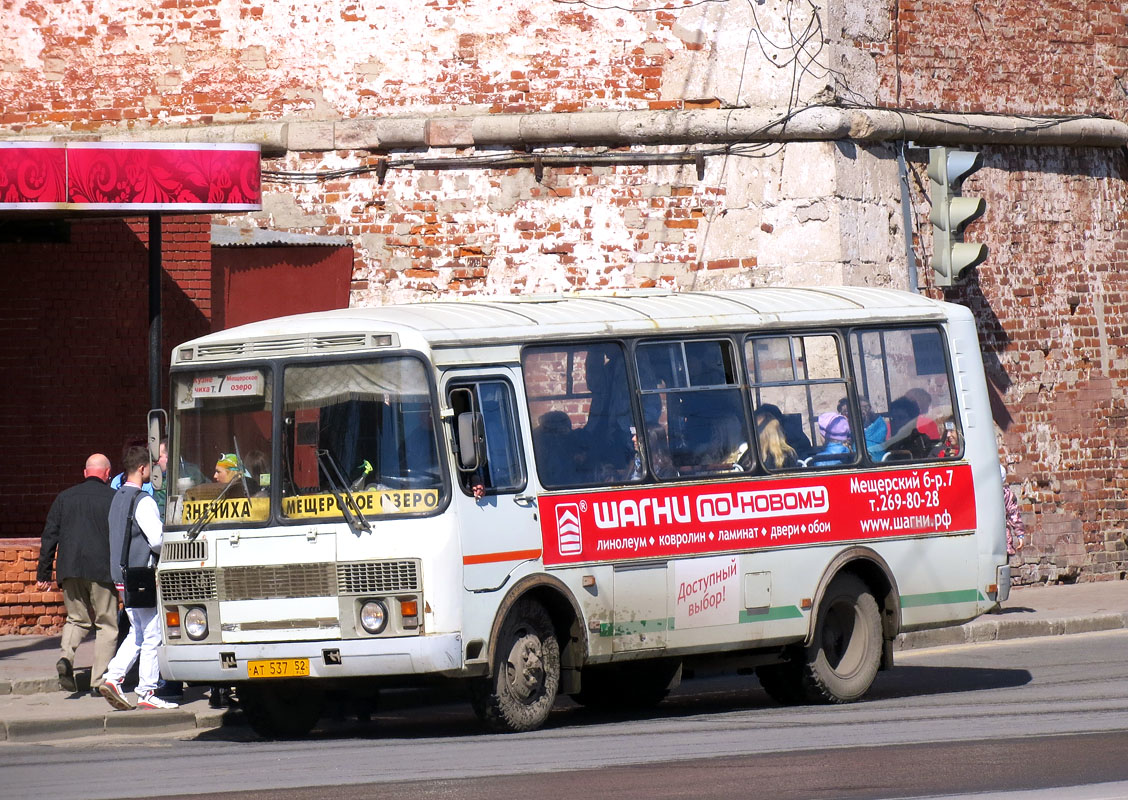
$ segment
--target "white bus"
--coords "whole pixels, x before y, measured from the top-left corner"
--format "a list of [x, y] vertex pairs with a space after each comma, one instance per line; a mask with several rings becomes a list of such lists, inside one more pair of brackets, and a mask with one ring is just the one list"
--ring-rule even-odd
[[849, 702], [863, 697], [879, 669], [890, 668], [896, 634], [968, 621], [1005, 599], [1010, 584], [996, 445], [973, 317], [967, 309], [896, 291], [855, 288], [782, 288], [683, 293], [661, 291], [432, 302], [307, 314], [245, 325], [184, 343], [173, 350], [168, 497], [159, 584], [163, 626], [162, 675], [180, 681], [235, 686], [251, 725], [264, 736], [302, 735], [316, 724], [328, 689], [362, 695], [386, 687], [464, 680], [477, 715], [494, 731], [525, 731], [542, 725], [560, 692], [592, 706], [657, 704], [683, 676], [718, 669], [753, 671], [778, 702]]

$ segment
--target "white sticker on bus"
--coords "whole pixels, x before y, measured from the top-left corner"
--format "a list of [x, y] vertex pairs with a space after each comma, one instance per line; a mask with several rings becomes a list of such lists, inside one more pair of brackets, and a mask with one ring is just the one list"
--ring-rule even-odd
[[676, 586], [674, 620], [676, 629], [731, 624], [738, 621], [740, 612], [739, 583], [737, 560], [734, 555], [674, 561]]
[[246, 372], [223, 375], [198, 376], [193, 379], [192, 388], [192, 398], [230, 397], [237, 396], [259, 396], [263, 394], [264, 384], [262, 372], [257, 371]]
[[582, 534], [578, 504], [573, 503], [557, 505], [556, 512], [556, 520], [559, 543], [559, 553], [564, 554], [579, 554], [582, 550]]

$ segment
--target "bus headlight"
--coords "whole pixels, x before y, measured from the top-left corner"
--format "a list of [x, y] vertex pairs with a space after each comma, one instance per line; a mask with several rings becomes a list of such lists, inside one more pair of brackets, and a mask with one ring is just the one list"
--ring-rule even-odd
[[363, 603], [360, 609], [360, 623], [364, 630], [371, 634], [379, 634], [385, 629], [388, 619], [388, 610], [382, 601], [370, 600]]
[[193, 640], [201, 640], [207, 637], [208, 633], [208, 624], [206, 612], [203, 608], [193, 607], [186, 612], [183, 618], [183, 628], [189, 638]]

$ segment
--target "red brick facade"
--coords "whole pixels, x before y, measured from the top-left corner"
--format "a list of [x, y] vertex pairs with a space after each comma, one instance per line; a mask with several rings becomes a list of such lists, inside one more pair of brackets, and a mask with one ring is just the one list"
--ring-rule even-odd
[[[1, 560], [0, 633], [34, 632], [62, 624], [61, 594], [36, 592], [34, 579], [39, 537], [51, 502], [59, 491], [82, 480], [83, 463], [90, 452], [105, 452], [116, 471], [120, 468], [121, 447], [127, 436], [144, 435], [148, 398], [148, 219], [104, 219], [70, 223], [68, 241], [33, 244], [0, 244], [0, 349], [5, 389], [0, 399], [0, 501], [6, 512], [0, 524]], [[209, 217], [166, 218], [162, 226], [163, 275], [162, 279], [164, 365], [175, 343], [208, 332], [211, 303], [210, 223]]]
[[36, 574], [39, 551], [39, 538], [30, 539], [0, 539], [0, 635], [21, 634], [41, 634], [55, 632], [61, 629], [66, 617], [62, 604], [62, 591], [39, 592], [36, 587]]
[[[984, 168], [965, 183], [965, 193], [986, 197], [988, 212], [968, 229], [967, 239], [988, 243], [990, 257], [964, 286], [931, 294], [971, 306], [979, 321], [1001, 451], [1027, 520], [1028, 547], [1017, 559], [1022, 579], [1124, 579], [1128, 573], [1128, 437], [1128, 224], [1128, 152], [1055, 148], [984, 148]], [[906, 108], [1058, 115], [1091, 114], [1128, 118], [1128, 97], [1124, 83], [1128, 67], [1128, 9], [1121, 3], [1050, 2], [1036, 9], [1016, 3], [936, 3], [897, 2], [889, 41], [860, 45], [876, 54], [882, 103]], [[931, 238], [925, 198], [917, 193], [918, 231], [926, 252]], [[921, 164], [916, 172], [926, 186]]]

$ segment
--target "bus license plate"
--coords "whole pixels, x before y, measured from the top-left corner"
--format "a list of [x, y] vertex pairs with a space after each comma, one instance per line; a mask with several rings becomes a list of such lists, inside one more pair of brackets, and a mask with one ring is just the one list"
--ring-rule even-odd
[[305, 658], [298, 659], [279, 659], [248, 661], [248, 678], [252, 679], [259, 678], [309, 677], [309, 660]]

